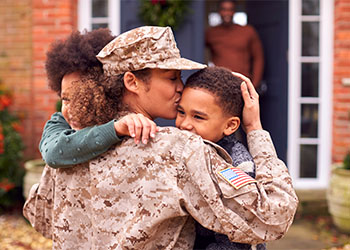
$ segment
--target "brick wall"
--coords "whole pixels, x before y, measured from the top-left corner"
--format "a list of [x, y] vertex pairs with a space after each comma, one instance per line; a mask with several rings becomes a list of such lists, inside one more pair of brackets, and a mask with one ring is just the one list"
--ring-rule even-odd
[[350, 86], [343, 85], [343, 81], [350, 80], [350, 0], [335, 0], [334, 23], [334, 62], [333, 107], [333, 137], [332, 158], [333, 162], [342, 161], [344, 156], [350, 149]]
[[64, 38], [71, 33], [71, 31], [77, 27], [77, 0], [62, 0], [58, 1], [54, 0], [0, 0], [0, 79], [14, 91], [14, 100], [13, 111], [20, 113], [23, 120], [24, 130], [23, 137], [26, 147], [25, 154], [27, 158], [35, 158], [40, 156], [38, 149], [38, 145], [45, 122], [55, 110], [55, 104], [58, 98], [55, 93], [48, 89], [47, 84], [44, 65], [45, 63], [45, 55], [51, 43], [56, 39], [60, 39]]
[[[23, 133], [24, 141], [27, 146], [32, 144], [31, 127], [31, 119], [32, 101], [31, 96], [32, 62], [31, 58], [32, 54], [31, 47], [31, 0], [20, 0], [16, 1], [6, 0], [2, 0], [0, 3], [0, 80], [9, 88], [13, 91], [14, 95], [12, 110], [18, 112], [23, 121], [24, 132]], [[30, 147], [27, 148], [27, 154], [31, 153]]]

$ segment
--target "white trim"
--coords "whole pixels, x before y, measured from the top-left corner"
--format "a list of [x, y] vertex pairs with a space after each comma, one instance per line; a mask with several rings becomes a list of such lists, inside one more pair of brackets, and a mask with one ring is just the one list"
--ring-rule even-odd
[[[333, 83], [332, 79], [333, 73], [333, 21], [334, 0], [320, 0], [320, 16], [301, 16], [301, 10], [302, 0], [289, 1], [289, 71], [288, 120], [288, 146], [287, 159], [290, 173], [292, 177], [295, 188], [302, 189], [318, 189], [327, 188], [331, 162], [331, 147], [332, 139], [330, 131], [332, 131], [332, 89]], [[301, 55], [301, 23], [309, 21], [320, 21], [320, 27], [319, 44], [320, 56], [306, 57]], [[319, 97], [301, 97], [301, 62], [312, 63], [319, 63]], [[301, 104], [314, 104], [319, 104], [318, 115], [318, 138], [300, 138], [300, 111]], [[300, 160], [300, 144], [318, 146], [317, 165], [317, 178], [299, 178], [300, 168], [299, 164]]]
[[321, 21], [322, 27], [320, 33], [320, 50], [322, 59], [320, 63], [319, 74], [319, 78], [321, 82], [319, 90], [320, 92], [320, 110], [323, 110], [319, 114], [319, 132], [322, 137], [320, 138], [322, 142], [319, 146], [319, 159], [320, 164], [319, 173], [320, 182], [324, 184], [324, 187], [327, 187], [329, 179], [331, 160], [332, 136], [332, 106], [333, 76], [333, 29], [334, 21], [333, 17], [334, 7], [334, 0], [323, 0], [320, 7]]
[[302, 63], [316, 63], [320, 62], [320, 57], [318, 56], [310, 56], [306, 57], [303, 57], [299, 59]]
[[301, 21], [304, 22], [316, 22], [320, 21], [320, 16], [301, 16]]
[[299, 97], [298, 99], [300, 103], [305, 104], [318, 104], [320, 102], [320, 98], [318, 97]]
[[78, 30], [82, 31], [85, 29], [91, 32], [93, 23], [107, 23], [109, 28], [114, 35], [120, 34], [120, 0], [108, 0], [108, 17], [100, 17], [92, 18], [92, 0], [78, 0]]
[[294, 1], [289, 1], [289, 55], [288, 59], [289, 64], [288, 75], [288, 126], [288, 133], [287, 162], [289, 167], [289, 171], [293, 180], [294, 187], [297, 185], [297, 180], [299, 176], [299, 163], [298, 142], [300, 127], [300, 107], [294, 102], [299, 98], [300, 94], [300, 85], [298, 84], [300, 81], [300, 77], [299, 79], [301, 69], [300, 68], [299, 56], [301, 49], [301, 41], [300, 37], [301, 29], [301, 23], [296, 20], [300, 20], [301, 12], [301, 2], [293, 0]]
[[94, 23], [109, 23], [109, 17], [93, 17], [92, 19], [91, 17], [92, 23], [96, 24]]
[[320, 142], [319, 138], [300, 138], [297, 140], [299, 144], [308, 145], [318, 145]]
[[108, 8], [108, 12], [109, 22], [108, 20], [110, 30], [111, 30], [114, 35], [119, 35], [120, 33], [120, 25], [121, 27], [120, 20], [120, 14], [121, 10], [120, 9], [120, 1], [122, 0], [109, 0]]
[[89, 31], [91, 31], [91, 26], [92, 8], [92, 0], [79, 0], [78, 3], [78, 30], [82, 31], [85, 29]]

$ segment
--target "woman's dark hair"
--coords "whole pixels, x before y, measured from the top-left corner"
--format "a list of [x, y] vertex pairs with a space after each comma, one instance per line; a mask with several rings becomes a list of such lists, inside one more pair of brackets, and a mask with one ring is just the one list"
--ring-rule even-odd
[[191, 75], [186, 81], [185, 88], [204, 89], [209, 92], [215, 95], [217, 103], [222, 109], [225, 114], [232, 116], [237, 116], [241, 118], [242, 114], [243, 106], [243, 100], [240, 87], [242, 82], [242, 80], [231, 73], [231, 71], [223, 67], [218, 67], [208, 67], [204, 69], [198, 71]]
[[61, 92], [61, 82], [64, 75], [75, 72], [80, 72], [81, 75], [88, 74], [99, 74], [103, 73], [101, 62], [96, 58], [96, 56], [102, 48], [115, 38], [111, 33], [109, 29], [99, 29], [88, 32], [81, 33], [78, 31], [73, 32], [66, 40], [59, 40], [53, 43], [50, 49], [47, 53], [47, 58], [45, 66], [49, 84], [48, 82], [49, 87], [59, 95]]

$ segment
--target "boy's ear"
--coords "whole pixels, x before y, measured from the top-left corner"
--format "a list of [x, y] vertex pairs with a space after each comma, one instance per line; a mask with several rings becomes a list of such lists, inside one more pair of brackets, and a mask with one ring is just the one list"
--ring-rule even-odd
[[124, 85], [126, 89], [130, 92], [135, 93], [137, 93], [139, 88], [139, 84], [137, 83], [137, 79], [135, 75], [131, 72], [127, 71], [124, 75], [123, 81], [124, 79]]
[[225, 136], [231, 135], [233, 133], [239, 128], [240, 124], [240, 118], [235, 116], [234, 116], [227, 119], [225, 127], [223, 132]]

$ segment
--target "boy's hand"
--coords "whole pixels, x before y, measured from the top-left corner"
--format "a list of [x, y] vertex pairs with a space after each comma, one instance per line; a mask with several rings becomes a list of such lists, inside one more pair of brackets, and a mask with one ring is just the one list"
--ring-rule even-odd
[[259, 96], [255, 89], [255, 88], [250, 79], [241, 74], [234, 72], [232, 72], [232, 74], [240, 78], [244, 81], [241, 85], [241, 89], [244, 102], [243, 115], [242, 113], [243, 119], [243, 129], [244, 129], [246, 133], [248, 133], [253, 130], [258, 130], [262, 129], [262, 127], [260, 117]]
[[156, 123], [148, 118], [141, 114], [130, 114], [123, 117], [119, 120], [115, 122], [114, 123], [114, 127], [116, 132], [118, 136], [129, 136], [133, 137], [136, 144], [140, 143], [141, 138], [144, 144], [147, 144], [150, 137], [152, 138], [155, 137], [155, 134], [158, 130]]

